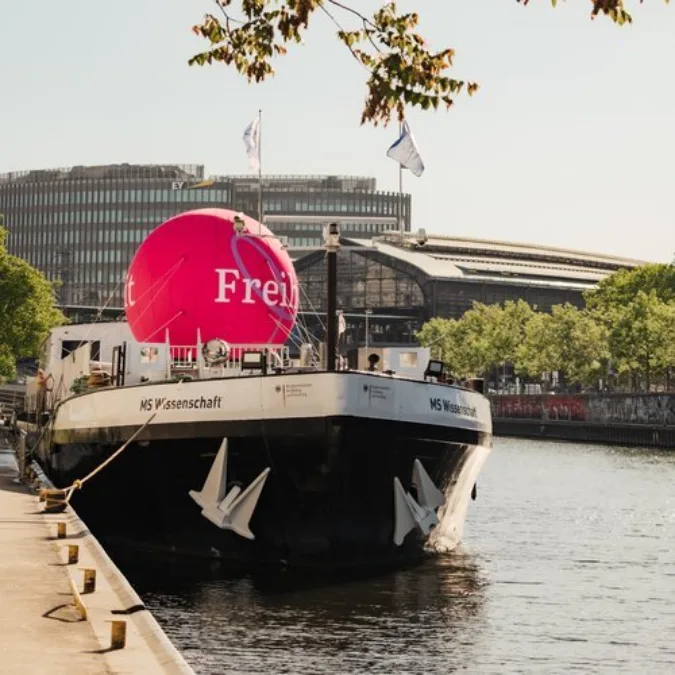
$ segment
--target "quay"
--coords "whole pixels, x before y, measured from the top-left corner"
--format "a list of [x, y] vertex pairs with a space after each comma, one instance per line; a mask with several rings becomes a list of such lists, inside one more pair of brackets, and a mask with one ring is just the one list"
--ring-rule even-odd
[[45, 513], [36, 492], [19, 481], [19, 473], [13, 450], [0, 426], [0, 573], [2, 592], [0, 671], [5, 674], [94, 675], [109, 673], [173, 675], [194, 675], [192, 670], [172, 644], [130, 585], [70, 506], [63, 513]]
[[570, 441], [668, 449], [675, 449], [675, 393], [596, 393], [592, 394], [490, 395], [494, 435], [512, 437]]
[[637, 424], [629, 425], [607, 424], [596, 424], [577, 421], [555, 420], [537, 420], [498, 418], [492, 420], [495, 436], [563, 441], [660, 449], [675, 449], [675, 427], [665, 428]]

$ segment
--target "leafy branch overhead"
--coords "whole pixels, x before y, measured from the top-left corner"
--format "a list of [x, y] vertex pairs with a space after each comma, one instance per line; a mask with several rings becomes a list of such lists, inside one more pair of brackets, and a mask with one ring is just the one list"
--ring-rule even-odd
[[[626, 9], [624, 0], [590, 0], [592, 6], [591, 17], [594, 18], [601, 14], [607, 16], [616, 23], [620, 25], [628, 23], [632, 23], [632, 18], [630, 14]], [[525, 5], [529, 4], [530, 0], [516, 0]], [[550, 0], [554, 7], [558, 4], [558, 0]], [[670, 0], [664, 0], [667, 4]], [[642, 4], [643, 0], [638, 0]]]
[[201, 65], [221, 62], [233, 66], [250, 81], [261, 82], [274, 73], [272, 58], [286, 54], [286, 43], [300, 43], [313, 15], [318, 11], [335, 25], [338, 39], [349, 51], [353, 57], [368, 73], [367, 94], [361, 122], [388, 123], [394, 113], [402, 121], [406, 104], [428, 110], [451, 106], [456, 95], [465, 89], [471, 96], [479, 85], [449, 77], [447, 73], [452, 66], [454, 53], [451, 48], [433, 52], [416, 30], [419, 20], [418, 13], [400, 13], [394, 2], [386, 3], [370, 17], [336, 0], [216, 0], [221, 15], [206, 15], [202, 23], [194, 27], [194, 32], [208, 40], [211, 48], [191, 58], [189, 63]]
[[[193, 32], [209, 41], [209, 48], [189, 59], [190, 65], [203, 65], [221, 62], [234, 67], [251, 82], [261, 82], [274, 73], [272, 59], [286, 54], [287, 43], [301, 43], [314, 14], [318, 12], [335, 25], [338, 39], [349, 51], [351, 55], [368, 73], [366, 100], [360, 123], [388, 124], [394, 114], [402, 121], [406, 105], [427, 110], [453, 106], [455, 95], [465, 91], [471, 96], [478, 90], [478, 83], [451, 78], [448, 74], [453, 65], [454, 50], [448, 48], [434, 52], [417, 31], [419, 16], [416, 12], [400, 13], [394, 2], [387, 2], [370, 16], [339, 0], [213, 0], [218, 8], [217, 15], [207, 14], [201, 23], [193, 27]], [[623, 0], [592, 0], [592, 18], [602, 13], [621, 25], [632, 21]], [[515, 0], [526, 6], [530, 0]], [[558, 0], [551, 0], [554, 7]]]

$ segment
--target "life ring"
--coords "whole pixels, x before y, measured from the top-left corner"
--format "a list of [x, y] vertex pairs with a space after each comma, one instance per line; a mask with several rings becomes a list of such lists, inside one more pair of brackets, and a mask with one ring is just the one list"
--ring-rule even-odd
[[51, 392], [53, 389], [54, 379], [53, 377], [50, 373], [44, 380], [44, 385], [43, 383], [44, 388], [47, 392]]

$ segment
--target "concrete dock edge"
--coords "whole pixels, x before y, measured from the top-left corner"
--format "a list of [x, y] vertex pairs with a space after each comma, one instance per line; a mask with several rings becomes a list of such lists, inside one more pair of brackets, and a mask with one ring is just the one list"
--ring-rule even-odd
[[[70, 577], [73, 587], [78, 590], [79, 599], [86, 609], [87, 620], [91, 624], [111, 672], [116, 673], [161, 673], [167, 675], [194, 675], [194, 672], [171, 642], [131, 585], [72, 507], [68, 506], [63, 513], [41, 513], [53, 536], [53, 543]], [[125, 621], [126, 637], [126, 647], [119, 649], [111, 649], [112, 621]], [[31, 469], [40, 487], [54, 488], [37, 463], [32, 462]], [[88, 593], [84, 591], [84, 569], [95, 569], [95, 590]], [[68, 563], [68, 549], [70, 545], [78, 545], [79, 559], [77, 563]], [[59, 538], [57, 534], [59, 523], [65, 523], [65, 537]]]

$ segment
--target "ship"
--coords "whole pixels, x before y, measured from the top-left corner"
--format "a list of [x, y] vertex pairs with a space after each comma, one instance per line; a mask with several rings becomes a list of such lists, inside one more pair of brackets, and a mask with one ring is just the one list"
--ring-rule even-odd
[[[249, 563], [328, 566], [397, 565], [421, 560], [435, 551], [452, 549], [461, 539], [469, 503], [476, 494], [476, 481], [492, 446], [492, 419], [481, 379], [458, 382], [449, 376], [444, 362], [431, 358], [429, 348], [408, 347], [386, 350], [361, 350], [350, 363], [339, 352], [340, 331], [336, 287], [339, 223], [325, 228], [328, 307], [325, 340], [318, 348], [304, 343], [296, 356], [277, 335], [272, 342], [235, 342], [197, 329], [193, 343], [174, 344], [169, 331], [140, 340], [127, 297], [127, 320], [55, 327], [43, 345], [39, 378], [29, 379], [22, 422], [36, 461], [101, 540], [153, 550]], [[272, 237], [234, 213], [202, 210], [192, 217], [216, 218], [239, 237]], [[238, 323], [238, 336], [261, 335]], [[218, 274], [222, 292], [226, 275]]]

